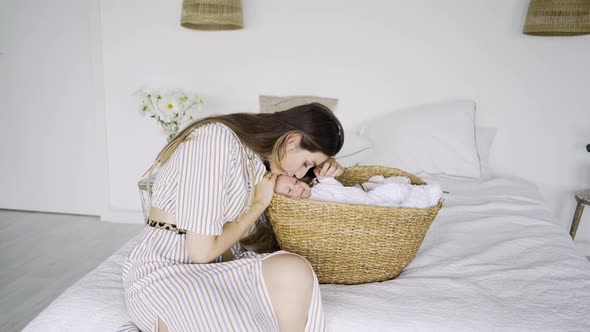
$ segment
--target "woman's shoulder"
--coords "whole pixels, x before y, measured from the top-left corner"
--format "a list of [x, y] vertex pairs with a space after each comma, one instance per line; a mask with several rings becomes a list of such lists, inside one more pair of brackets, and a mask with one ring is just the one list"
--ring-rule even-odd
[[224, 124], [219, 122], [209, 122], [194, 129], [190, 136], [189, 135], [191, 141], [196, 141], [203, 140], [219, 142], [224, 145], [234, 147], [242, 145], [242, 143], [236, 134], [231, 128]]
[[205, 136], [223, 139], [224, 138], [229, 139], [231, 143], [235, 143], [239, 142], [238, 137], [232, 129], [226, 125], [218, 122], [211, 122], [201, 125], [194, 129], [190, 136], [192, 138], [197, 138], [200, 136]]

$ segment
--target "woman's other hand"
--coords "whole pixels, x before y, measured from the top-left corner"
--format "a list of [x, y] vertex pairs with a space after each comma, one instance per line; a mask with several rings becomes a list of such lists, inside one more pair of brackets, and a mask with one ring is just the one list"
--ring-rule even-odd
[[314, 173], [318, 178], [325, 177], [335, 177], [341, 175], [345, 169], [331, 156], [330, 158], [320, 165], [319, 165], [314, 169]]
[[271, 172], [267, 172], [262, 178], [256, 185], [255, 188], [254, 204], [259, 204], [265, 209], [270, 203], [272, 199], [274, 191], [275, 184], [277, 177], [277, 175]]

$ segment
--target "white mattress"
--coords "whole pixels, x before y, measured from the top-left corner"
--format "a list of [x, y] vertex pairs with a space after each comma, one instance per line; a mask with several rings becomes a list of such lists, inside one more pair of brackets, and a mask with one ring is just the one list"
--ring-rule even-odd
[[[590, 263], [576, 251], [566, 231], [552, 223], [553, 216], [541, 199], [535, 186], [521, 179], [511, 178], [465, 179], [438, 176], [444, 190], [451, 192], [446, 197], [446, 204], [431, 227], [415, 259], [398, 278], [386, 282], [352, 286], [336, 285], [322, 285], [321, 289], [327, 324], [332, 331], [590, 331]], [[129, 320], [125, 307], [120, 277], [124, 257], [138, 238], [134, 238], [107, 260], [67, 290], [54, 301], [27, 326], [23, 331], [112, 331]]]

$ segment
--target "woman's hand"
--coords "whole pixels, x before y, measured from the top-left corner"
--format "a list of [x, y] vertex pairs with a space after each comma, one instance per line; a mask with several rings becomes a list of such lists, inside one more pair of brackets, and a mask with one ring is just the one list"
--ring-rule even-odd
[[341, 175], [345, 169], [332, 157], [330, 158], [320, 165], [319, 165], [314, 169], [314, 173], [318, 178], [323, 177], [333, 177]]
[[255, 188], [254, 204], [260, 204], [263, 209], [267, 208], [272, 199], [277, 175], [271, 172], [267, 172], [263, 177], [256, 185]]

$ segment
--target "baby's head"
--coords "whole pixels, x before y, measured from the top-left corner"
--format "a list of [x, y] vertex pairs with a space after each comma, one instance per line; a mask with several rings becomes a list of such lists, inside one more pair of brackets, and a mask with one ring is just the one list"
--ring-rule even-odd
[[310, 186], [294, 177], [291, 177], [287, 175], [279, 175], [276, 180], [275, 185], [274, 191], [283, 195], [294, 198], [309, 198], [311, 194]]

